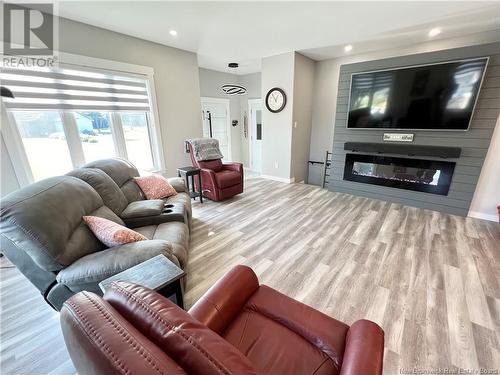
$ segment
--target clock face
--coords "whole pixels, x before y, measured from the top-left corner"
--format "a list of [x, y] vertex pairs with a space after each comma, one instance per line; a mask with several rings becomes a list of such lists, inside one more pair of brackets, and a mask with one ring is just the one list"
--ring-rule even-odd
[[268, 110], [274, 113], [280, 112], [285, 107], [286, 103], [286, 95], [284, 91], [282, 89], [278, 88], [272, 88], [268, 93], [266, 97], [266, 106]]

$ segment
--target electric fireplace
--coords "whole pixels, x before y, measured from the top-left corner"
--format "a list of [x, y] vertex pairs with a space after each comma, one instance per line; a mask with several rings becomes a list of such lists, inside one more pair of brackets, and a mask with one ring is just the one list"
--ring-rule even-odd
[[442, 195], [447, 195], [450, 187], [451, 181], [455, 166], [454, 162], [430, 160], [402, 158], [385, 156], [379, 156], [347, 153], [343, 179], [363, 183], [424, 192]]

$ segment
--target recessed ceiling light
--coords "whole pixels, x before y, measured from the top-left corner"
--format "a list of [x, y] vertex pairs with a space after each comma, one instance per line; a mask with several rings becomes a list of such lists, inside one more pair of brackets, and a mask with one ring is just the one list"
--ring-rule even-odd
[[441, 29], [439, 28], [434, 28], [430, 30], [428, 34], [429, 37], [434, 37], [440, 34], [441, 33]]
[[171, 30], [170, 29], [169, 34], [173, 36], [177, 36], [177, 31], [175, 30]]
[[346, 45], [344, 48], [345, 51], [348, 52], [352, 50], [353, 48], [353, 46], [349, 44], [350, 45]]

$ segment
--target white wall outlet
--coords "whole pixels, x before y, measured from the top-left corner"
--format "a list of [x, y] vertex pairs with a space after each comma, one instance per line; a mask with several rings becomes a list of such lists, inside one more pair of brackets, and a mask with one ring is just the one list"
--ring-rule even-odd
[[295, 121], [294, 124], [294, 128], [297, 128], [297, 121]]
[[275, 161], [274, 164], [275, 169], [278, 169], [279, 168], [279, 164], [278, 161]]

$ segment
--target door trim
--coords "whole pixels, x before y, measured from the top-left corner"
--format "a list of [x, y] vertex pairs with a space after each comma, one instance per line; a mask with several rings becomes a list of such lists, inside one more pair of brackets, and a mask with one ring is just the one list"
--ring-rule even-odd
[[224, 161], [233, 161], [232, 154], [232, 136], [231, 131], [232, 131], [231, 127], [230, 104], [230, 100], [223, 98], [205, 97], [201, 97], [202, 123], [202, 133], [203, 131], [203, 120], [204, 122], [203, 113], [203, 103], [210, 103], [225, 104], [227, 116], [226, 117], [227, 121], [226, 128], [228, 140], [228, 158]]
[[[254, 132], [254, 123], [252, 113], [252, 109], [255, 105], [259, 105], [261, 110], [262, 110], [262, 99], [258, 98], [259, 99], [248, 99], [248, 103], [249, 125], [249, 140], [248, 144], [249, 150], [249, 160], [250, 170], [251, 170], [258, 173], [262, 173], [262, 170], [258, 171], [254, 169], [253, 162], [253, 143], [252, 139]], [[261, 159], [262, 161], [262, 157], [261, 155]]]

